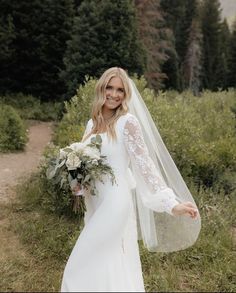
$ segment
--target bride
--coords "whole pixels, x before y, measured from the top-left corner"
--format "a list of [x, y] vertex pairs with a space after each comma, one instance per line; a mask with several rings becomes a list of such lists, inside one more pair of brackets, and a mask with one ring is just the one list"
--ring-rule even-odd
[[[200, 231], [200, 216], [195, 203], [184, 181], [164, 144], [158, 131], [135, 85], [124, 70], [116, 66], [105, 71], [98, 81], [95, 90], [95, 98], [92, 110], [91, 118], [88, 122], [82, 141], [87, 144], [94, 135], [100, 134], [102, 138], [101, 154], [106, 156], [108, 161], [114, 172], [116, 179], [116, 184], [112, 184], [108, 178], [104, 178], [104, 184], [96, 181], [97, 195], [93, 197], [86, 189], [84, 193], [86, 206], [85, 225], [74, 247], [68, 260], [64, 271], [61, 288], [61, 292], [145, 292], [138, 243], [138, 239], [142, 239], [146, 247], [151, 251], [163, 251], [168, 252], [184, 249], [194, 244]], [[74, 192], [81, 192], [81, 187], [77, 186]]]

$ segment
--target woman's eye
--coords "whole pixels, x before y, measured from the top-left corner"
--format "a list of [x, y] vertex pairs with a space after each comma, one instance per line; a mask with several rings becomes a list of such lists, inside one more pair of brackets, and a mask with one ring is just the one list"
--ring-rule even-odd
[[124, 93], [124, 89], [120, 89], [118, 90], [122, 93]]
[[113, 87], [110, 86], [106, 86], [106, 89], [111, 89]]

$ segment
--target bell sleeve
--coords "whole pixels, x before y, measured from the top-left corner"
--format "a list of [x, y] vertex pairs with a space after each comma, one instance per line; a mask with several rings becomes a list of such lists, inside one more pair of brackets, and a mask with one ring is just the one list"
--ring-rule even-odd
[[131, 160], [132, 168], [135, 168], [135, 173], [139, 175], [139, 177], [143, 179], [141, 183], [139, 182], [137, 183], [145, 185], [146, 189], [141, 188], [146, 191], [141, 193], [141, 199], [143, 203], [146, 207], [151, 209], [157, 212], [166, 212], [172, 216], [172, 208], [179, 203], [175, 194], [173, 190], [167, 186], [161, 175], [159, 170], [156, 167], [153, 161], [149, 155], [147, 147], [144, 140], [142, 132], [141, 127], [137, 119], [134, 115], [130, 115], [126, 121], [124, 127], [124, 131], [123, 133], [125, 146]]

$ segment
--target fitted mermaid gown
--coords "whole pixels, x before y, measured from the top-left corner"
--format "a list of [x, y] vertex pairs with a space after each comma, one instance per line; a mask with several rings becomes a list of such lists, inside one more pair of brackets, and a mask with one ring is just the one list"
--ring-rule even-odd
[[[170, 214], [173, 207], [178, 203], [174, 192], [163, 181], [158, 170], [156, 170], [147, 150], [139, 123], [134, 115], [127, 113], [118, 119], [115, 126], [117, 140], [113, 141], [109, 139], [106, 133], [100, 134], [102, 138], [102, 144], [101, 153], [107, 157], [107, 160], [114, 172], [116, 179], [116, 183], [112, 184], [110, 178], [105, 178], [104, 184], [100, 182], [96, 182], [97, 196], [85, 194], [85, 201], [87, 210], [85, 216], [85, 224], [67, 262], [64, 272], [61, 287], [62, 292], [145, 292], [139, 252], [136, 213], [132, 190], [134, 184], [129, 167], [131, 161], [135, 164], [138, 171], [142, 176], [143, 182], [152, 193], [152, 196], [146, 197], [143, 194], [145, 206], [152, 207], [157, 212], [166, 212]], [[85, 134], [91, 131], [93, 124], [91, 118], [87, 125]], [[83, 142], [89, 143], [94, 133]]]

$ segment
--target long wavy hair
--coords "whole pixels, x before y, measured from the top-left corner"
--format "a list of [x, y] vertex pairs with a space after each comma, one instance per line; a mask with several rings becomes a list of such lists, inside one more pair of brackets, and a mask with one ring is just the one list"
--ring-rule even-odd
[[[122, 68], [116, 67], [112, 67], [105, 71], [100, 78], [97, 83], [95, 87], [95, 97], [92, 108], [91, 115], [93, 122], [93, 127], [91, 131], [84, 139], [84, 140], [92, 134], [97, 134], [101, 132], [101, 130], [105, 128], [109, 138], [116, 140], [115, 124], [118, 119], [123, 115], [127, 113], [129, 109], [128, 107], [128, 103], [131, 97], [131, 90], [129, 85], [128, 76], [126, 72]], [[119, 106], [115, 109], [115, 113], [106, 123], [102, 114], [102, 109], [105, 102], [105, 90], [109, 81], [114, 77], [119, 77], [123, 83], [124, 89], [124, 98]]]

